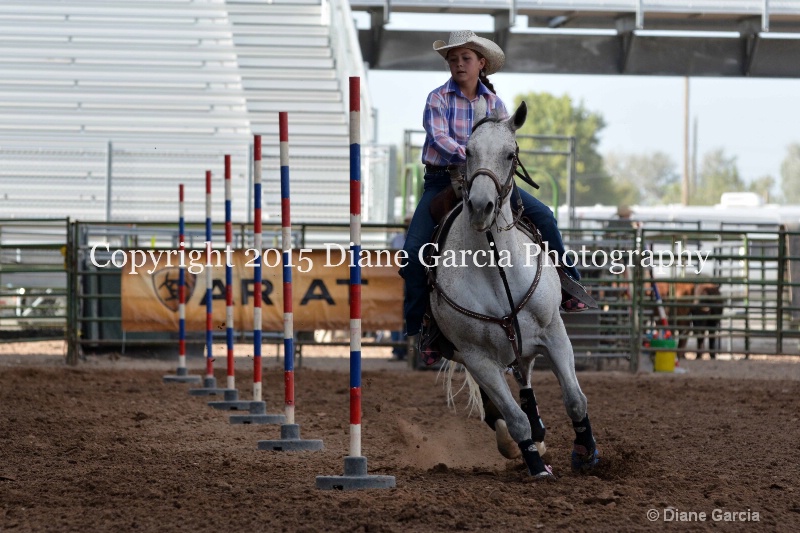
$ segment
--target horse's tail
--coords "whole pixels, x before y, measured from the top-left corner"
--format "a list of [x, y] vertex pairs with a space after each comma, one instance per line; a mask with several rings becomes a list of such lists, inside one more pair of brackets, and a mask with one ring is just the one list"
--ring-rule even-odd
[[[485, 417], [485, 413], [480, 393], [480, 387], [466, 368], [462, 365], [446, 359], [444, 364], [440, 368], [440, 373], [444, 372], [444, 384], [448, 407], [453, 407], [455, 411], [455, 398], [466, 386], [468, 395], [467, 406], [469, 410], [468, 416], [471, 416], [476, 408], [482, 421]], [[456, 372], [463, 370], [464, 376], [464, 380], [460, 387], [454, 393], [453, 388], [453, 377]]]

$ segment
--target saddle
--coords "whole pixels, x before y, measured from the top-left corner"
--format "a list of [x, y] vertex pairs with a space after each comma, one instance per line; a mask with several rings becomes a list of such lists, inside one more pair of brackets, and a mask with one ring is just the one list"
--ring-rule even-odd
[[[432, 314], [429, 299], [423, 319], [423, 324], [418, 343], [418, 350], [421, 358], [427, 366], [433, 365], [442, 357], [451, 361], [458, 347], [443, 334], [436, 324]], [[430, 242], [436, 243], [436, 249], [440, 249], [454, 220], [461, 211], [463, 206], [452, 187], [448, 187], [436, 195], [430, 205], [430, 213], [437, 224]], [[435, 288], [436, 266], [427, 267], [427, 284], [429, 293]], [[426, 259], [426, 263], [430, 264], [430, 250]]]
[[[431, 242], [436, 243], [440, 249], [456, 216], [460, 213], [463, 205], [452, 187], [448, 187], [436, 195], [430, 205], [430, 212], [433, 218], [437, 223]], [[561, 285], [563, 298], [561, 303], [575, 297], [590, 308], [597, 308], [598, 304], [592, 296], [588, 294], [582, 285], [568, 276], [562, 267], [558, 267], [557, 271]], [[539, 233], [537, 227], [526, 217], [521, 217], [517, 223], [517, 228], [527, 234], [532, 240], [536, 241], [536, 237]], [[431, 267], [428, 271], [428, 288], [432, 290], [435, 279], [435, 267]]]

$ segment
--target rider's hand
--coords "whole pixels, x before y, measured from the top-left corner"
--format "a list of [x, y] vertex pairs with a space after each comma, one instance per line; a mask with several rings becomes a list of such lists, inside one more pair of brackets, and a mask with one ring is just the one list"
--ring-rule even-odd
[[456, 197], [460, 200], [462, 199], [462, 195], [465, 177], [464, 178], [465, 171], [465, 167], [462, 163], [462, 165], [449, 165], [448, 170], [450, 174], [451, 184], [456, 194]]

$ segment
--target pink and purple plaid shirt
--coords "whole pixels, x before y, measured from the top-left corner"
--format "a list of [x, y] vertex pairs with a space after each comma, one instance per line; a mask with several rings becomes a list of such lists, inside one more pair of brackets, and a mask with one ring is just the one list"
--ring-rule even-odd
[[426, 132], [426, 137], [422, 150], [422, 162], [429, 165], [440, 166], [463, 163], [466, 159], [465, 148], [474, 123], [473, 118], [473, 107], [480, 97], [485, 97], [487, 113], [499, 108], [501, 117], [506, 118], [508, 114], [503, 102], [482, 83], [478, 81], [477, 97], [471, 101], [465, 97], [456, 83], [450, 78], [447, 83], [431, 92], [428, 96], [423, 117], [423, 125]]

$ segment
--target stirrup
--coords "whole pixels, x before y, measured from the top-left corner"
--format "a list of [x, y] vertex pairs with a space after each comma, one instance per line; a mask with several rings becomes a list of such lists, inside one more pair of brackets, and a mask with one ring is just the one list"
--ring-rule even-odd
[[562, 301], [562, 308], [568, 312], [580, 312], [585, 310], [598, 308], [597, 302], [588, 293], [582, 284], [573, 279], [560, 267], [556, 269], [560, 279], [563, 298]]
[[448, 359], [452, 359], [456, 347], [443, 334], [433, 318], [429, 315], [424, 316], [422, 330], [419, 335], [417, 348], [421, 359], [428, 367], [440, 361], [443, 356]]

